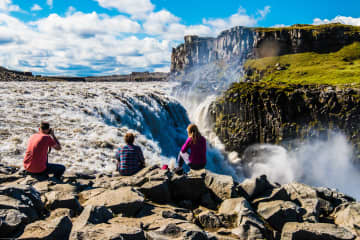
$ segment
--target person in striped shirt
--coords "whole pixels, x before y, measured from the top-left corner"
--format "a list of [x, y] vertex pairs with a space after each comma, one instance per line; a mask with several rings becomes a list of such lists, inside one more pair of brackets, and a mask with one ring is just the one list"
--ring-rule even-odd
[[132, 133], [126, 133], [125, 137], [124, 138], [126, 145], [122, 147], [118, 148], [117, 152], [116, 153], [117, 165], [117, 169], [122, 176], [130, 176], [136, 173], [145, 167], [145, 161], [141, 148], [138, 146], [134, 145], [135, 135]]

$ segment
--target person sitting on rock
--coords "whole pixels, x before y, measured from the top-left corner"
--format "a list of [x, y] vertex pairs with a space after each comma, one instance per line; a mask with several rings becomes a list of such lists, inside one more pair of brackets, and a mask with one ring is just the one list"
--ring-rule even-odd
[[[187, 128], [188, 138], [182, 147], [176, 162], [177, 164], [176, 172], [181, 172], [182, 167], [186, 171], [188, 170], [187, 166], [194, 170], [199, 170], [205, 168], [206, 162], [206, 140], [200, 133], [197, 126], [194, 124], [190, 124]], [[187, 153], [188, 150], [190, 150], [190, 154]]]
[[61, 146], [58, 140], [55, 135], [54, 130], [50, 128], [50, 123], [42, 121], [40, 124], [39, 132], [32, 135], [29, 140], [28, 145], [23, 162], [24, 169], [31, 175], [36, 176], [41, 176], [48, 177], [49, 174], [54, 174], [54, 177], [60, 180], [62, 176], [65, 171], [65, 166], [58, 164], [54, 164], [48, 163], [48, 154], [51, 150], [52, 147], [56, 150], [61, 150]]
[[140, 147], [133, 144], [135, 139], [135, 135], [132, 133], [126, 133], [125, 137], [124, 138], [126, 145], [122, 147], [118, 148], [117, 152], [116, 153], [117, 165], [117, 169], [122, 176], [130, 176], [136, 173], [145, 167], [145, 160], [142, 151]]

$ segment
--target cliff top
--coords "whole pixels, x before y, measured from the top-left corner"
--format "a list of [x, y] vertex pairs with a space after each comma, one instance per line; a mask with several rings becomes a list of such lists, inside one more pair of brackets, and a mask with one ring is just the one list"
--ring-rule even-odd
[[323, 54], [311, 52], [292, 54], [274, 57], [267, 57], [259, 59], [254, 59], [248, 60], [245, 64], [245, 78], [249, 81], [257, 81], [280, 84], [282, 83], [286, 84], [290, 83], [295, 84], [319, 84], [360, 86], [360, 42], [356, 42], [344, 47], [340, 50], [336, 52]]
[[251, 28], [252, 30], [256, 31], [267, 32], [278, 31], [282, 31], [295, 30], [293, 29], [300, 30], [317, 31], [322, 32], [329, 31], [337, 29], [342, 29], [347, 31], [348, 32], [360, 32], [360, 28], [359, 26], [347, 25], [339, 23], [332, 23], [328, 24], [317, 25], [303, 24], [297, 24], [287, 27], [278, 27], [274, 28], [274, 27], [267, 28], [263, 27], [259, 27]]

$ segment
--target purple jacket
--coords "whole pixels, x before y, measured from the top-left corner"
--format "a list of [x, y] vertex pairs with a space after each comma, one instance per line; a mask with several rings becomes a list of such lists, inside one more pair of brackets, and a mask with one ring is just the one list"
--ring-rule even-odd
[[189, 158], [189, 162], [193, 164], [206, 164], [206, 142], [205, 138], [201, 136], [197, 141], [196, 144], [192, 144], [192, 139], [193, 138], [189, 137], [184, 144], [181, 149], [181, 152], [184, 153], [190, 148], [191, 152]]

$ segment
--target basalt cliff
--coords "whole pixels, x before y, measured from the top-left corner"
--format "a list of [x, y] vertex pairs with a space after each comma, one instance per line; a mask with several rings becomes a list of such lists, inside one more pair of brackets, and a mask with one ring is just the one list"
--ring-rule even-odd
[[275, 143], [291, 147], [293, 139], [302, 140], [314, 137], [327, 137], [333, 132], [342, 132], [360, 150], [359, 120], [360, 116], [360, 74], [359, 70], [360, 62], [360, 27], [335, 24], [315, 26], [309, 25], [298, 25], [282, 28], [251, 28], [237, 27], [223, 32], [216, 38], [202, 38], [194, 36], [185, 37], [185, 43], [173, 49], [171, 70], [174, 76], [179, 76], [186, 81], [191, 81], [193, 72], [212, 66], [205, 74], [196, 74], [212, 81], [223, 81], [226, 77], [222, 74], [230, 69], [236, 72], [232, 76], [231, 82], [238, 82], [231, 85], [212, 105], [209, 110], [215, 132], [225, 144], [227, 150], [236, 151], [242, 155], [247, 146], [258, 143]]

